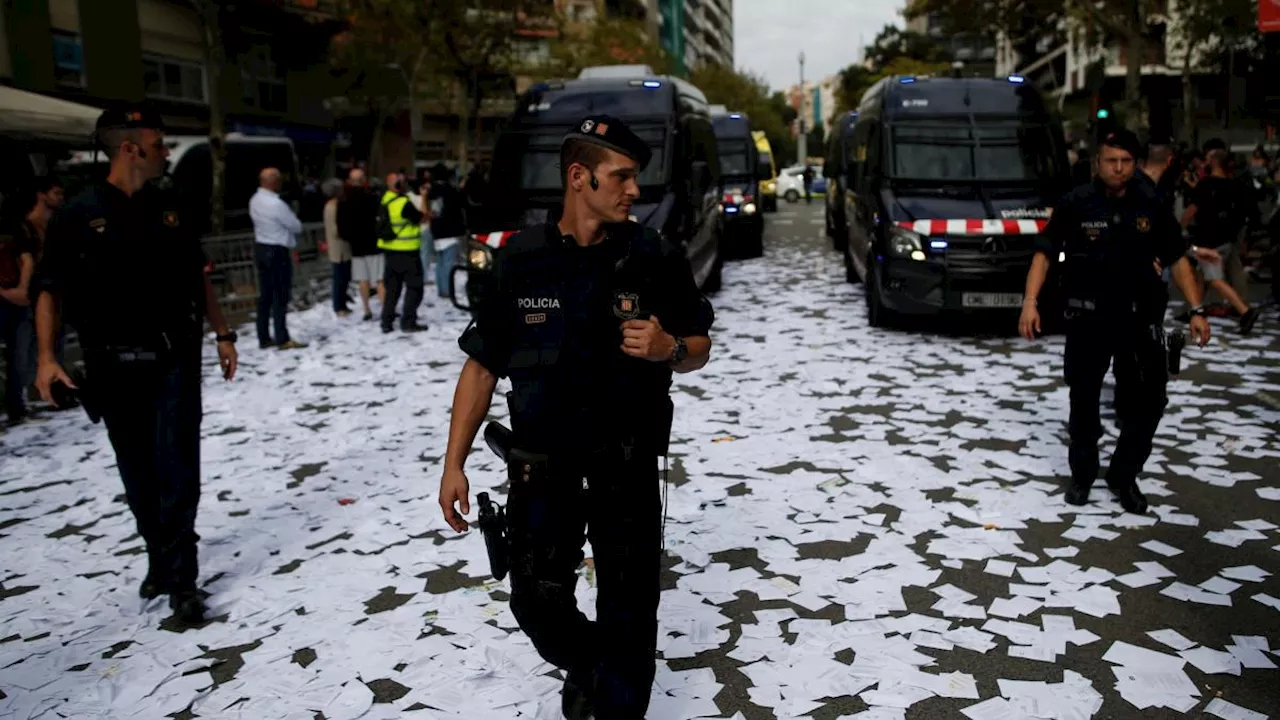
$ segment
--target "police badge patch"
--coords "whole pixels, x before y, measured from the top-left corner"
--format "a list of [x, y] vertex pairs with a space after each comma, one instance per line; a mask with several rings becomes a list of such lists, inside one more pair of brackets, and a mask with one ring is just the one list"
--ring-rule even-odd
[[595, 120], [588, 119], [584, 120], [581, 126], [581, 133], [587, 134], [591, 132], [595, 125]]
[[631, 320], [635, 319], [640, 315], [638, 295], [631, 293], [618, 293], [615, 297], [615, 302], [613, 308], [613, 312], [615, 316], [623, 320]]
[[1145, 233], [1149, 231], [1151, 226], [1149, 218], [1145, 216], [1139, 216], [1136, 220], [1136, 227], [1139, 232]]

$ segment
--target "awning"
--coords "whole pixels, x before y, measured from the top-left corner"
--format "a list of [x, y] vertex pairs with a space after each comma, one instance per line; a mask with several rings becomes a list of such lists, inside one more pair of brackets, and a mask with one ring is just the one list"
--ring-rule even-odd
[[5, 86], [0, 86], [0, 135], [58, 140], [86, 144], [90, 142], [100, 110], [93, 107]]

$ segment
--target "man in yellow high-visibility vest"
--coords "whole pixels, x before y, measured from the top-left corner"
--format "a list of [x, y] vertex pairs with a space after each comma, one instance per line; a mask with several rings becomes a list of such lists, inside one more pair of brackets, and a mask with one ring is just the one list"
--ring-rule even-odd
[[378, 248], [383, 251], [385, 260], [384, 281], [387, 295], [381, 313], [381, 330], [389, 334], [393, 329], [396, 313], [396, 306], [403, 288], [405, 297], [400, 327], [403, 332], [415, 332], [425, 330], [426, 326], [418, 323], [417, 310], [424, 297], [424, 270], [420, 256], [421, 240], [420, 224], [422, 215], [405, 192], [405, 179], [397, 172], [386, 176], [387, 188], [380, 201], [390, 222], [380, 221]]

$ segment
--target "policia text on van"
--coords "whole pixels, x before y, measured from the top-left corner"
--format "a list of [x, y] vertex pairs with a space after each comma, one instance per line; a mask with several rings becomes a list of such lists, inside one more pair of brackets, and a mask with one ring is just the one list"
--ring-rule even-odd
[[891, 322], [896, 314], [929, 314], [951, 310], [980, 311], [1021, 307], [1023, 282], [1032, 254], [1032, 239], [1046, 224], [1050, 205], [1067, 190], [1065, 144], [1059, 124], [1051, 116], [1038, 92], [1017, 76], [1002, 79], [888, 77], [865, 93], [845, 162], [845, 217], [849, 237], [844, 252], [853, 279], [867, 282], [868, 321], [874, 326]]
[[[488, 190], [481, 208], [468, 216], [471, 233], [463, 266], [454, 270], [453, 295], [456, 306], [473, 308], [484, 293], [495, 253], [519, 229], [557, 219], [562, 201], [559, 153], [562, 139], [585, 115], [608, 114], [623, 120], [651, 149], [654, 157], [637, 178], [642, 194], [631, 210], [636, 221], [662, 233], [664, 237], [684, 249], [700, 289], [712, 293], [719, 288], [721, 267], [718, 214], [719, 168], [716, 143], [706, 98], [698, 88], [678, 78], [654, 75], [648, 66], [616, 66], [584, 69], [578, 79], [536, 84], [520, 98], [509, 129], [497, 140]], [[467, 306], [461, 304], [459, 274], [465, 274]]]

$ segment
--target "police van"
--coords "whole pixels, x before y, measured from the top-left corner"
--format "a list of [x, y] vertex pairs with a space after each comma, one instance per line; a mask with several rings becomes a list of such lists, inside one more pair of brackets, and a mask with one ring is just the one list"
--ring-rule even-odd
[[577, 78], [536, 84], [519, 97], [513, 118], [496, 143], [489, 179], [479, 207], [468, 214], [470, 235], [459, 266], [453, 270], [451, 289], [454, 304], [465, 310], [474, 307], [487, 288], [494, 256], [519, 229], [558, 219], [563, 196], [559, 154], [562, 137], [586, 115], [609, 114], [622, 120], [653, 149], [653, 158], [638, 178], [642, 197], [631, 207], [634, 219], [684, 248], [699, 286], [704, 292], [716, 292], [722, 279], [719, 234], [720, 171], [709, 106], [701, 90], [680, 78], [655, 75], [648, 65], [585, 68]]
[[723, 225], [721, 237], [722, 253], [727, 257], [760, 257], [763, 253], [764, 222], [760, 182], [773, 174], [767, 159], [762, 165], [747, 115], [739, 112], [732, 112], [723, 106], [712, 106], [712, 122], [716, 137], [720, 165], [722, 197], [718, 207]]
[[864, 94], [844, 165], [847, 242], [843, 252], [850, 281], [865, 281], [869, 323], [874, 326], [890, 324], [901, 315], [925, 315], [951, 311], [982, 313], [1020, 308], [1035, 235], [1044, 230], [1054, 202], [1070, 188], [1062, 123], [1048, 108], [1041, 94], [1019, 75], [993, 79], [892, 76], [880, 80]]
[[[290, 138], [281, 136], [262, 136], [228, 133], [225, 140], [224, 209], [224, 231], [251, 230], [252, 224], [248, 211], [249, 201], [259, 188], [259, 172], [266, 167], [274, 167], [280, 170], [282, 181], [281, 196], [288, 201], [299, 199], [300, 181], [295, 146]], [[167, 135], [164, 141], [169, 152], [166, 175], [157, 182], [162, 187], [171, 188], [178, 196], [185, 224], [195, 233], [204, 234], [210, 230], [212, 186], [212, 157], [207, 136]], [[106, 163], [104, 154], [83, 150], [74, 154], [59, 167], [59, 172], [74, 177], [83, 177], [86, 185], [92, 172], [105, 173]]]
[[858, 116], [857, 111], [849, 111], [835, 121], [828, 135], [826, 151], [822, 173], [827, 180], [825, 192], [825, 220], [826, 232], [835, 250], [842, 251], [847, 239], [847, 228], [844, 213], [847, 146], [851, 143]]

